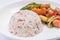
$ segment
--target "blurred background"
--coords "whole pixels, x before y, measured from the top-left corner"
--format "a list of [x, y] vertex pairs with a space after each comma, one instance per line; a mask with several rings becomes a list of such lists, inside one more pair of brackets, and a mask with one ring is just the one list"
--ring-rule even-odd
[[[24, 0], [0, 0], [0, 8], [9, 4], [15, 2], [22, 1]], [[55, 2], [60, 3], [60, 0], [49, 0], [47, 1], [51, 1]], [[25, 0], [27, 1], [29, 0]]]

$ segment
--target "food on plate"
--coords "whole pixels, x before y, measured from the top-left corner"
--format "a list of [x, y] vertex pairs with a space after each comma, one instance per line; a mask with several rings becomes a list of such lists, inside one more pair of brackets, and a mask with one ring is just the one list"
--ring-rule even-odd
[[[50, 4], [41, 4], [33, 2], [28, 4], [24, 7], [20, 9], [23, 10], [30, 10], [38, 14], [42, 22], [47, 24], [48, 28], [52, 28], [55, 27], [60, 28], [60, 8], [52, 8]], [[28, 8], [25, 8], [26, 7]], [[59, 17], [58, 18], [58, 16], [59, 16]]]
[[40, 19], [44, 22], [47, 22], [48, 20], [48, 18], [46, 16], [40, 15]]
[[50, 4], [40, 4], [40, 8], [46, 8], [46, 9], [50, 8]]
[[29, 10], [33, 8], [37, 8], [41, 5], [35, 3], [34, 1], [33, 3], [31, 3], [26, 6], [20, 9], [27, 10], [25, 9]]
[[46, 13], [46, 8], [36, 9], [38, 8], [32, 8], [31, 10], [35, 12], [40, 15], [45, 15]]
[[60, 8], [57, 8], [55, 9], [58, 15], [60, 15]]
[[9, 24], [9, 29], [10, 33], [11, 33], [17, 36], [24, 37], [29, 37], [34, 36], [42, 31], [42, 26], [43, 28], [41, 21], [39, 17], [35, 12], [27, 10], [21, 10], [19, 11], [12, 16]]
[[55, 16], [51, 16], [53, 17], [49, 18], [47, 22], [48, 22], [48, 28], [52, 28], [53, 27], [52, 22], [55, 18]]
[[54, 16], [58, 13], [52, 10], [48, 10], [46, 16], [49, 17], [50, 17]]
[[58, 28], [60, 28], [60, 16], [56, 16], [52, 23], [53, 25], [54, 26]]

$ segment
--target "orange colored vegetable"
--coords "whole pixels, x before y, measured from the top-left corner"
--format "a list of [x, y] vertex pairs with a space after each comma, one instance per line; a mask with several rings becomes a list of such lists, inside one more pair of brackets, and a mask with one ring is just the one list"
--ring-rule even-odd
[[34, 8], [31, 10], [35, 12], [39, 15], [46, 15], [46, 8], [36, 9], [38, 8]]
[[60, 20], [54, 20], [52, 23], [54, 27], [60, 28]]
[[37, 13], [39, 13], [39, 9], [35, 8], [32, 8], [31, 10]]
[[60, 28], [60, 16], [56, 16], [52, 23], [53, 25], [54, 26], [58, 28]]

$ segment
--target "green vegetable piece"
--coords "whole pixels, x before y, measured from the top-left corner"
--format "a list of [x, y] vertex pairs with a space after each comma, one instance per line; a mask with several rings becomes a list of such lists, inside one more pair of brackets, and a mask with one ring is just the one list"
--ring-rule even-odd
[[26, 7], [21, 8], [21, 10], [28, 10], [32, 7], [28, 6], [24, 6]]
[[47, 7], [50, 8], [50, 5]]
[[37, 5], [30, 5], [32, 9], [33, 8], [39, 8], [39, 7], [38, 3]]
[[53, 28], [52, 22], [50, 25], [50, 28]]
[[28, 5], [32, 7], [30, 8], [37, 8], [41, 5], [39, 4], [38, 4], [34, 2], [32, 3], [31, 3]]
[[54, 20], [55, 16], [51, 16], [53, 17], [49, 18], [47, 22], [52, 22]]
[[53, 26], [51, 22], [49, 23], [48, 24], [48, 28], [53, 28]]
[[34, 2], [30, 3], [30, 5], [37, 5], [35, 4], [37, 3]]
[[34, 2], [33, 2], [28, 5], [20, 9], [23, 10], [30, 10], [32, 8], [39, 8], [40, 5]]
[[53, 26], [51, 22], [48, 23], [48, 28], [53, 28]]
[[48, 21], [48, 28], [52, 28], [53, 27], [52, 22], [55, 18], [55, 16], [52, 16]]

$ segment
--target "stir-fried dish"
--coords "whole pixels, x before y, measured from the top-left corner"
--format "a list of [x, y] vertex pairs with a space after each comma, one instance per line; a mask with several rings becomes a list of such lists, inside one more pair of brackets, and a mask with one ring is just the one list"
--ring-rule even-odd
[[54, 28], [52, 27], [60, 28], [60, 8], [52, 8], [50, 4], [40, 4], [33, 2], [28, 4], [24, 7], [20, 9], [23, 10], [30, 10], [38, 14], [42, 22], [47, 24], [48, 28]]

